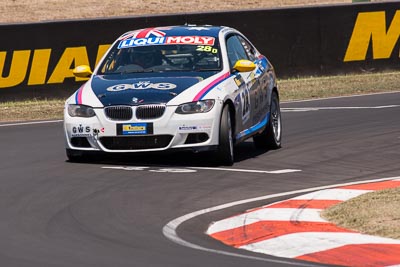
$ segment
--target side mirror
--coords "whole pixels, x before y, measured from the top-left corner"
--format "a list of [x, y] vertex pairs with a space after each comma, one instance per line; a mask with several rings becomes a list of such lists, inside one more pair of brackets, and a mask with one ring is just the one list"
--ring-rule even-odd
[[77, 66], [73, 71], [74, 76], [81, 78], [87, 78], [91, 76], [92, 74], [92, 72], [89, 66], [85, 65], [79, 65], [81, 66]]
[[252, 61], [241, 59], [243, 60], [238, 60], [233, 67], [233, 69], [239, 72], [248, 72], [253, 71], [256, 67], [256, 66]]

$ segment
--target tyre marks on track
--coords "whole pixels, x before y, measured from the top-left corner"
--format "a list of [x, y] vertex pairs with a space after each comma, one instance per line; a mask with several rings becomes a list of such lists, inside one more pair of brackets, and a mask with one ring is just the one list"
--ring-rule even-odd
[[400, 264], [400, 240], [361, 234], [357, 232], [339, 227], [321, 218], [319, 214], [324, 209], [336, 204], [369, 192], [382, 189], [400, 187], [400, 179], [397, 178], [393, 180], [372, 183], [351, 185], [317, 191], [272, 204], [253, 209], [241, 214], [213, 223], [207, 231], [208, 235], [230, 246], [279, 257], [289, 258], [329, 264], [352, 266], [388, 266]]

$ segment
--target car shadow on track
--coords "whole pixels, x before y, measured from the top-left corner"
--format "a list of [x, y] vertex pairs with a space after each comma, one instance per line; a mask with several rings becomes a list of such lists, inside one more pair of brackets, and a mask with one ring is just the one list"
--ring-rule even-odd
[[[98, 154], [91, 158], [83, 161], [84, 163], [97, 164], [117, 165], [134, 166], [154, 166], [197, 167], [215, 167], [222, 166], [217, 163], [212, 152], [200, 152], [196, 153], [189, 151], [174, 151], [170, 152], [156, 152], [134, 153], [122, 153], [114, 154], [110, 153]], [[243, 142], [236, 146], [234, 151], [235, 155], [235, 163], [236, 163], [254, 158], [269, 152], [270, 151], [255, 148], [253, 142]]]

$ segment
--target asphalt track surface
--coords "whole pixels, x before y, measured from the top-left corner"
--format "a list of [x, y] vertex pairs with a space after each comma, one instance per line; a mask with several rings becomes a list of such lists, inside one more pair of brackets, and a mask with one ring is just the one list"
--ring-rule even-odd
[[[400, 176], [400, 93], [385, 94], [289, 103], [283, 103], [283, 145], [281, 149], [267, 152], [254, 149], [251, 140], [236, 147], [237, 158], [234, 166], [220, 169], [208, 169], [213, 160], [206, 154], [173, 153], [122, 155], [87, 164], [66, 162], [61, 121], [40, 124], [10, 125], [0, 124], [0, 215], [0, 266], [7, 266], [195, 266], [292, 266], [319, 265], [306, 262], [273, 257], [235, 249], [213, 240], [204, 233], [210, 223], [242, 212], [247, 209], [290, 198], [284, 195], [209, 212], [182, 222], [175, 230], [179, 239], [207, 250], [202, 250], [177, 244], [163, 234], [163, 229], [169, 222], [186, 214], [231, 202], [314, 187], [365, 180]], [[286, 172], [280, 170], [302, 170], [295, 172]]]

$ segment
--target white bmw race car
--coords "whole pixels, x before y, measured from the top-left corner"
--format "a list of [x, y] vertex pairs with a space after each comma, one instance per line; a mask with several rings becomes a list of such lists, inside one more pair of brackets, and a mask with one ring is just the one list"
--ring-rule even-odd
[[282, 131], [278, 89], [274, 70], [268, 59], [264, 56], [238, 31], [228, 27], [206, 26], [172, 26], [137, 30], [125, 33], [115, 41], [92, 73], [89, 66], [79, 66], [74, 69], [74, 74], [78, 77], [91, 77], [65, 102], [64, 123], [67, 156], [70, 161], [85, 161], [95, 151], [114, 153], [160, 151], [174, 149], [189, 149], [195, 151], [213, 150], [216, 158], [221, 165], [232, 165], [234, 161], [234, 145], [252, 136], [256, 147], [266, 149], [280, 148]]

